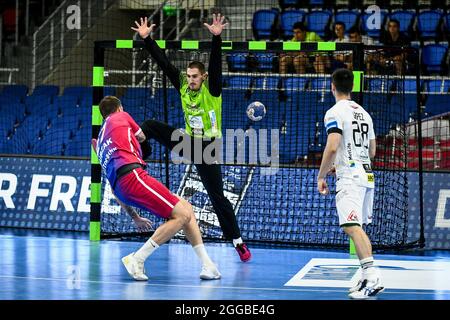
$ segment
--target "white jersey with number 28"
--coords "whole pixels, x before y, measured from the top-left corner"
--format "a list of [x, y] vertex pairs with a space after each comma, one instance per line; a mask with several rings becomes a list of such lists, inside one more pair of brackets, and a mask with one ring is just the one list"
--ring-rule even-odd
[[369, 155], [369, 141], [375, 139], [372, 118], [360, 105], [353, 101], [349, 100], [340, 100], [330, 109], [327, 112], [324, 119], [327, 134], [336, 133], [342, 134], [341, 144], [338, 148], [335, 161], [336, 173], [337, 179], [351, 179], [354, 184], [371, 188], [374, 188], [374, 176], [371, 167], [371, 163]]

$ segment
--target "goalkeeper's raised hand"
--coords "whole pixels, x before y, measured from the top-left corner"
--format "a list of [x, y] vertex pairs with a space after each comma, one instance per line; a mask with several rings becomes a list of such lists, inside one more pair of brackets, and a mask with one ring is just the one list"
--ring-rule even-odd
[[149, 28], [148, 25], [148, 21], [147, 17], [143, 18], [140, 18], [140, 22], [139, 24], [136, 20], [135, 22], [135, 26], [136, 24], [137, 28], [133, 27], [131, 27], [131, 29], [137, 32], [141, 37], [143, 39], [147, 38], [151, 33], [154, 29], [156, 25], [155, 24], [151, 24]]

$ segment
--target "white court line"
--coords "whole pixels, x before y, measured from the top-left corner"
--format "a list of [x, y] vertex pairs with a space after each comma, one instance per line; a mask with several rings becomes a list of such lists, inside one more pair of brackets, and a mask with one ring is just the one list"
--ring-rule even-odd
[[[147, 286], [172, 287], [189, 288], [223, 289], [237, 290], [270, 291], [302, 292], [339, 292], [348, 293], [348, 289], [342, 290], [337, 289], [339, 288], [334, 288], [324, 287], [324, 289], [311, 289], [275, 288], [253, 287], [241, 287], [219, 286], [191, 285], [177, 285], [139, 282], [140, 284]], [[392, 291], [387, 288], [383, 293], [383, 295], [388, 294], [417, 294], [436, 295], [437, 293], [442, 294], [450, 294], [450, 291], [434, 291], [430, 292], [426, 291], [410, 291], [406, 290], [400, 291]], [[28, 280], [60, 281], [68, 282], [66, 278], [45, 278], [33, 277], [11, 276], [0, 276], [2, 278]], [[127, 285], [138, 282], [134, 281], [127, 282], [113, 281], [84, 280], [76, 280], [82, 283], [99, 283], [104, 284]]]

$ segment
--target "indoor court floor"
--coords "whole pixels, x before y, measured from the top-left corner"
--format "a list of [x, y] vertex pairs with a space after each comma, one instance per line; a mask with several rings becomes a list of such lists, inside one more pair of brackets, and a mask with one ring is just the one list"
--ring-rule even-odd
[[[161, 246], [145, 263], [149, 282], [137, 282], [130, 278], [121, 262], [121, 258], [140, 247], [142, 242], [110, 240], [91, 242], [85, 233], [70, 233], [35, 231], [15, 231], [11, 229], [0, 229], [0, 300], [348, 300], [347, 290], [359, 277], [358, 259], [342, 251], [296, 249], [250, 246], [254, 258], [248, 263], [242, 263], [229, 243], [206, 243], [207, 249], [213, 260], [217, 263], [222, 274], [222, 279], [213, 281], [199, 280], [201, 266], [190, 246], [179, 241]], [[377, 300], [450, 300], [450, 251], [411, 250], [399, 254], [375, 254], [376, 263], [380, 268], [386, 290], [378, 296]]]

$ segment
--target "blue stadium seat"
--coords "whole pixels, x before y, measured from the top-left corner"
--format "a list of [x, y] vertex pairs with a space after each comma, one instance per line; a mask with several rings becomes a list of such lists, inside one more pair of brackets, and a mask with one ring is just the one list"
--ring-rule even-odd
[[315, 78], [311, 79], [311, 84], [310, 89], [312, 90], [327, 91], [331, 91], [331, 79], [328, 77], [322, 77], [318, 78]]
[[444, 88], [444, 81], [441, 79], [429, 79], [431, 80], [426, 80], [426, 92], [429, 93], [442, 93]]
[[149, 88], [142, 88], [130, 87], [132, 88], [128, 88], [122, 98], [136, 99], [140, 99], [142, 100], [151, 96], [151, 92]]
[[74, 132], [75, 136], [68, 142], [65, 150], [64, 151], [65, 156], [88, 157], [90, 156], [90, 143], [92, 135], [91, 131], [91, 127], [86, 127]]
[[22, 122], [24, 119], [26, 115], [26, 113], [25, 104], [19, 103], [10, 103], [7, 105], [2, 107], [2, 113], [4, 114], [8, 113], [14, 115], [16, 119], [18, 122]]
[[243, 53], [236, 52], [238, 53], [227, 54], [226, 57], [230, 71], [234, 72], [235, 71], [243, 71], [247, 70], [248, 66], [247, 65], [247, 58], [248, 54], [241, 52]]
[[418, 13], [417, 29], [419, 33], [419, 37], [423, 39], [426, 38], [436, 38], [438, 35], [438, 27], [441, 21], [442, 15], [441, 11], [433, 10], [429, 10]]
[[357, 12], [348, 10], [343, 10], [337, 12], [334, 17], [334, 21], [337, 22], [341, 22], [345, 24], [345, 28], [347, 34], [348, 30], [353, 26], [357, 25], [359, 15]]
[[22, 103], [25, 97], [18, 96], [0, 95], [0, 106], [2, 105], [6, 105], [6, 106], [10, 103]]
[[116, 88], [114, 87], [104, 87], [104, 96], [115, 96], [116, 94]]
[[92, 97], [92, 87], [74, 86], [69, 86], [64, 89], [63, 96], [74, 96], [78, 98], [79, 100], [82, 96], [87, 95], [91, 95]]
[[28, 87], [25, 85], [7, 85], [5, 86], [4, 86], [2, 91], [1, 94], [3, 96], [17, 96], [23, 98], [27, 95], [28, 91]]
[[259, 10], [255, 11], [253, 15], [252, 26], [254, 36], [256, 40], [267, 39], [272, 40], [276, 38], [274, 31], [275, 26], [278, 15], [278, 10], [268, 10], [262, 9], [264, 10]]
[[389, 20], [394, 19], [399, 21], [400, 25], [400, 32], [404, 33], [410, 37], [412, 36], [412, 28], [415, 18], [415, 13], [407, 10], [400, 10], [392, 12], [389, 16]]
[[450, 108], [449, 99], [446, 95], [429, 95], [427, 100], [425, 104], [426, 106], [425, 110], [428, 114], [432, 116], [437, 115], [444, 113], [450, 112]]
[[280, 78], [276, 77], [258, 77], [256, 79], [254, 87], [259, 89], [270, 90], [274, 90], [278, 89]]
[[444, 79], [443, 90], [444, 93], [450, 93], [450, 80], [448, 80]]
[[37, 95], [41, 96], [46, 95], [44, 96], [49, 96], [53, 97], [54, 96], [58, 96], [59, 92], [59, 87], [55, 85], [37, 85], [33, 91], [32, 95]]
[[277, 56], [273, 53], [255, 53], [255, 58], [257, 63], [257, 67], [258, 71], [272, 71], [272, 70], [274, 66], [274, 60]]
[[306, 88], [309, 82], [309, 78], [305, 77], [292, 77], [294, 78], [289, 78], [284, 81], [284, 88], [287, 90], [295, 90], [302, 91], [306, 90]]
[[226, 80], [227, 88], [231, 88], [238, 89], [236, 88], [243, 89], [248, 89], [250, 85], [251, 77], [247, 76], [231, 76]]
[[329, 26], [331, 15], [332, 14], [326, 11], [312, 11], [306, 15], [307, 28], [310, 31], [316, 32], [319, 36], [324, 37], [326, 34], [326, 30]]
[[365, 81], [365, 89], [371, 92], [380, 92], [384, 89], [384, 90], [388, 90], [386, 88], [383, 88], [384, 84], [384, 83], [383, 79], [379, 78], [366, 78]]
[[444, 17], [444, 31], [448, 34], [450, 34], [450, 11], [448, 11], [446, 15]]
[[293, 25], [297, 22], [303, 22], [306, 14], [306, 12], [302, 10], [287, 10], [289, 11], [285, 11], [280, 14], [280, 25], [281, 33], [283, 38], [286, 39], [292, 38], [293, 34], [293, 30], [292, 29]]
[[439, 44], [429, 44], [422, 47], [421, 59], [427, 73], [443, 73], [443, 67], [447, 53], [448, 49], [444, 46]]
[[376, 23], [379, 19], [375, 19], [372, 12], [363, 12], [361, 16], [361, 27], [362, 31], [370, 37], [377, 39], [379, 39], [381, 35], [381, 29], [382, 31], [385, 24], [385, 21], [387, 14], [384, 10], [379, 12], [380, 16], [380, 23], [378, 26]]
[[26, 110], [29, 112], [42, 112], [43, 107], [51, 104], [52, 100], [51, 96], [45, 95], [34, 95], [33, 93], [33, 95], [25, 97], [25, 102]]

